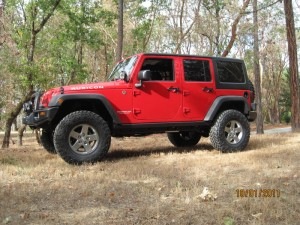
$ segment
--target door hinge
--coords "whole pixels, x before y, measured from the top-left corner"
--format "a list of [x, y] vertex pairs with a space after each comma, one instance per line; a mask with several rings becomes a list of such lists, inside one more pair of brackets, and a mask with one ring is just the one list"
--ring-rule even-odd
[[188, 91], [184, 90], [183, 92], [183, 96], [187, 96], [190, 95], [190, 91]]
[[139, 109], [133, 109], [134, 114], [140, 114], [141, 112], [141, 110]]
[[134, 92], [133, 90], [133, 95], [136, 96], [141, 95], [141, 91], [139, 91], [135, 90]]
[[190, 113], [191, 109], [190, 111], [190, 108], [185, 108], [183, 109], [184, 113]]

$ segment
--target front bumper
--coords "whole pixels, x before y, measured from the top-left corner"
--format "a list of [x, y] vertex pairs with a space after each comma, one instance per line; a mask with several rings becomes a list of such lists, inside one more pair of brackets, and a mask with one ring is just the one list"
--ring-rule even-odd
[[47, 124], [51, 121], [52, 121], [58, 110], [58, 107], [52, 107], [54, 108], [50, 108], [37, 110], [32, 111], [29, 115], [25, 116], [22, 120], [23, 124], [25, 124], [31, 127], [37, 128], [42, 127], [46, 124]]
[[23, 108], [26, 115], [22, 120], [23, 124], [27, 125], [33, 128], [38, 128], [42, 127], [52, 121], [58, 110], [58, 107], [44, 108], [39, 105], [40, 98], [42, 94], [43, 93], [37, 92], [32, 96], [31, 101], [24, 103]]

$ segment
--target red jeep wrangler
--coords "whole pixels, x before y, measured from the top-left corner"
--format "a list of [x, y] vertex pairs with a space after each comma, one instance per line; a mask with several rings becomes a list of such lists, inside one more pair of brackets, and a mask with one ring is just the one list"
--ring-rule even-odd
[[171, 143], [178, 147], [187, 147], [196, 145], [202, 137], [210, 137], [213, 147], [222, 151], [235, 151], [242, 150], [247, 146], [250, 135], [249, 121], [255, 120], [256, 116], [253, 85], [248, 78], [243, 60], [224, 58], [187, 55], [159, 54], [137, 54], [118, 63], [110, 75], [107, 82], [74, 85], [51, 89], [43, 93], [36, 92], [31, 101], [24, 104], [24, 108], [27, 115], [22, 122], [33, 128], [42, 128], [41, 140], [44, 147], [50, 153], [57, 153], [67, 162], [73, 164], [80, 164], [84, 162], [95, 162], [103, 159], [109, 150], [111, 142], [111, 137], [138, 136], [166, 132]]

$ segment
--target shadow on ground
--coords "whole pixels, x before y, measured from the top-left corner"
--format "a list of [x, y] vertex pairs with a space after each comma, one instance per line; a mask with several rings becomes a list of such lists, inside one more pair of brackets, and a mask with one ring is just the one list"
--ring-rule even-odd
[[106, 156], [104, 160], [105, 161], [109, 161], [122, 159], [127, 158], [133, 158], [145, 156], [149, 156], [155, 154], [159, 155], [160, 154], [174, 154], [174, 153], [178, 154], [189, 153], [197, 151], [213, 151], [214, 149], [211, 145], [207, 144], [198, 144], [198, 145], [191, 147], [183, 147], [185, 148], [174, 147], [170, 146], [170, 147], [155, 148], [151, 147], [140, 149], [142, 148], [129, 150], [127, 149], [118, 149], [110, 151]]

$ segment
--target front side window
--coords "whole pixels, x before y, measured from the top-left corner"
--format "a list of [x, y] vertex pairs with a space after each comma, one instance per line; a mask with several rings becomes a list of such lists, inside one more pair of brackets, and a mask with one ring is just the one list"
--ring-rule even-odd
[[184, 67], [184, 73], [185, 81], [195, 81], [204, 82], [211, 81], [211, 76], [209, 66], [209, 61], [205, 60], [185, 60], [183, 61]]
[[170, 81], [174, 80], [173, 61], [172, 59], [152, 58], [148, 58], [146, 59], [145, 59], [141, 68], [141, 70], [150, 70], [151, 72], [151, 80], [156, 81]]
[[217, 69], [219, 81], [222, 83], [245, 83], [245, 79], [243, 67], [242, 63], [238, 62], [222, 61], [218, 61], [217, 64]]

